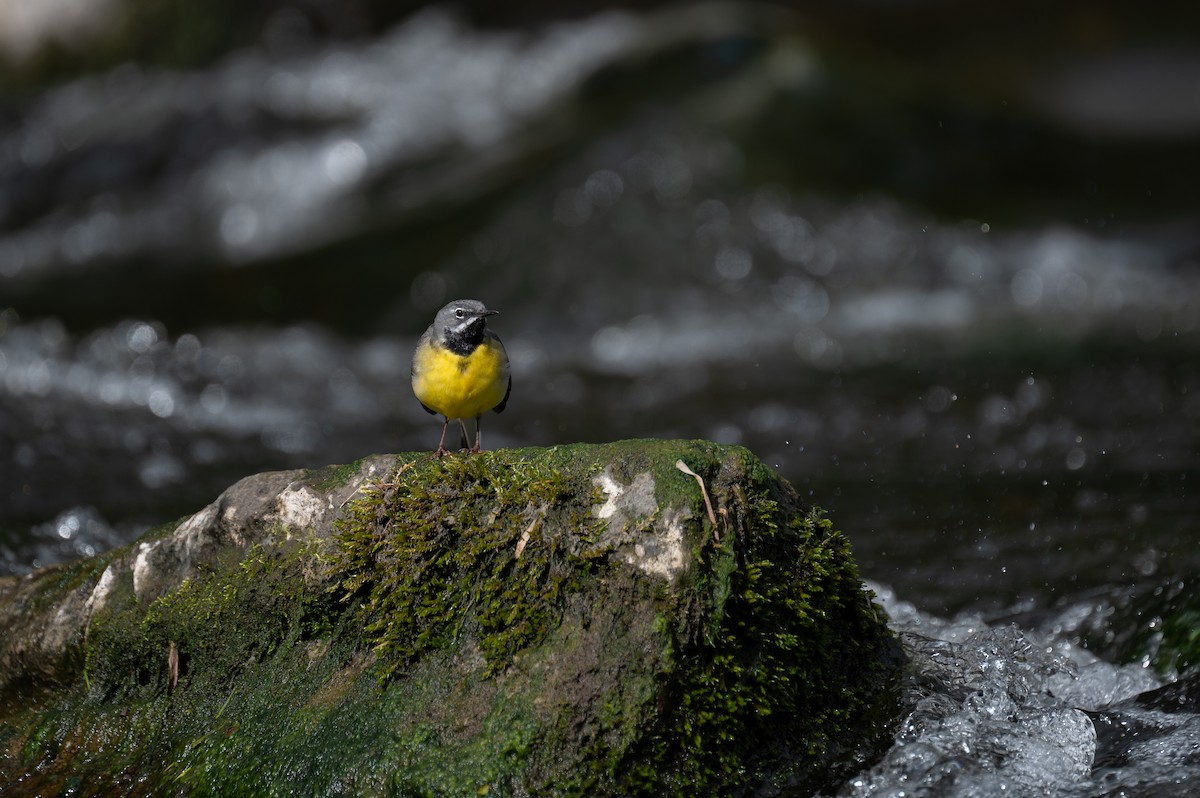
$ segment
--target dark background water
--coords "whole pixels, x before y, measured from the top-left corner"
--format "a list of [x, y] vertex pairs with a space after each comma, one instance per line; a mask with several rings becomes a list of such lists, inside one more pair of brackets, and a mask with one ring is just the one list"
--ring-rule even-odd
[[411, 345], [444, 301], [473, 296], [502, 312], [493, 322], [513, 357], [514, 393], [506, 413], [484, 420], [487, 447], [678, 435], [747, 445], [813, 498], [852, 539], [864, 573], [928, 611], [1031, 612], [1089, 595], [1142, 592], [1198, 569], [1196, 467], [1200, 412], [1200, 21], [1192, 5], [1010, 4], [587, 5], [550, 19], [539, 5], [381, 8], [364, 2], [336, 15], [316, 3], [278, 3], [231, 9], [221, 24], [130, 2], [127, 22], [53, 23], [59, 42], [37, 49], [35, 33], [8, 34], [0, 123], [0, 573], [14, 573], [130, 540], [148, 526], [198, 510], [235, 479], [260, 470], [341, 463], [373, 452], [433, 448], [439, 423], [420, 410], [407, 385]]

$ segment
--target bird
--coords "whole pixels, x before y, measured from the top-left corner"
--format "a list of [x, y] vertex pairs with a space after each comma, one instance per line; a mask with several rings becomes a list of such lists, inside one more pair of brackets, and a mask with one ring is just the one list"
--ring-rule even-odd
[[419, 339], [413, 356], [411, 376], [413, 392], [421, 405], [428, 413], [443, 415], [444, 423], [435, 458], [450, 454], [444, 444], [450, 420], [458, 420], [462, 429], [462, 447], [467, 450], [466, 419], [475, 419], [475, 440], [468, 452], [481, 452], [481, 416], [489, 410], [499, 413], [504, 410], [511, 392], [511, 378], [509, 360], [500, 338], [487, 327], [487, 319], [499, 312], [490, 310], [479, 300], [461, 299], [450, 302], [437, 312], [433, 322]]

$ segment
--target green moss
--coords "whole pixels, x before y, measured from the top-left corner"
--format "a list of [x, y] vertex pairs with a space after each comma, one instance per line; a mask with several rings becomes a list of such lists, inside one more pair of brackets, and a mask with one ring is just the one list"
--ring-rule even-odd
[[131, 590], [123, 592], [91, 622], [86, 649], [88, 676], [99, 688], [117, 690], [134, 685], [164, 687], [168, 679], [168, 651], [173, 644], [179, 655], [179, 677], [227, 683], [249, 662], [270, 654], [281, 644], [327, 631], [326, 604], [332, 603], [328, 596], [305, 585], [303, 564], [321, 553], [319, 541], [287, 546], [254, 545], [247, 553], [233, 547], [213, 562], [198, 563], [196, 572], [173, 590], [142, 606]]
[[[594, 569], [600, 551], [586, 549], [588, 517], [560, 517], [574, 507], [580, 487], [542, 459], [526, 459], [517, 451], [404, 462], [388, 480], [365, 488], [336, 526], [340, 553], [333, 564], [349, 599], [361, 595], [360, 614], [367, 638], [380, 659], [383, 675], [391, 676], [428, 651], [453, 645], [471, 631], [491, 673], [508, 666], [517, 651], [541, 642], [557, 620], [567, 598]], [[571, 542], [557, 531], [565, 524], [581, 535]]]
[[[729, 573], [729, 587], [712, 595], [726, 595], [722, 624], [709, 636], [682, 647], [681, 656], [688, 662], [680, 671], [690, 676], [679, 683], [672, 721], [678, 735], [663, 741], [660, 755], [672, 762], [673, 785], [681, 795], [696, 785], [732, 787], [745, 782], [748, 773], [779, 783], [811, 780], [815, 774], [804, 772], [814, 760], [829, 768], [828, 751], [849, 741], [848, 730], [861, 732], [878, 698], [876, 677], [885, 682], [886, 669], [872, 675], [853, 672], [871, 660], [856, 655], [886, 648], [886, 635], [863, 600], [845, 588], [858, 583], [845, 539], [815, 510], [785, 521], [773, 512], [773, 502], [759, 499], [748, 509], [756, 517], [749, 534], [756, 536], [755, 557]], [[864, 651], [847, 651], [849, 641]]]
[[449, 740], [439, 728], [429, 725], [422, 726], [405, 740], [395, 759], [397, 767], [390, 780], [392, 794], [410, 796], [513, 795], [513, 788], [540, 738], [539, 730], [529, 711], [517, 701], [513, 705], [489, 714], [474, 737], [464, 741]]
[[720, 794], [759, 784], [771, 791], [786, 789], [791, 794], [807, 794], [857, 767], [887, 740], [897, 705], [900, 652], [887, 629], [884, 614], [864, 596], [848, 543], [819, 508], [808, 507], [745, 449], [726, 449], [722, 476], [709, 482], [721, 515], [713, 544], [699, 546], [694, 553], [701, 566], [687, 571], [688, 584], [677, 594], [675, 641], [679, 679], [666, 687], [661, 723], [666, 732], [653, 735], [640, 744], [615, 782], [617, 794], [673, 795]]
[[[282, 715], [296, 721], [288, 702], [300, 702], [354, 652], [338, 622], [341, 609], [328, 587], [304, 581], [314, 559], [322, 557], [324, 542], [314, 539], [284, 542], [281, 529], [273, 544], [252, 546], [247, 552], [232, 546], [211, 562], [198, 564], [196, 572], [173, 590], [146, 603], [136, 600], [128, 574], [90, 625], [84, 649], [87, 669], [84, 689], [66, 695], [64, 701], [30, 716], [21, 751], [23, 761], [60, 761], [90, 784], [111, 784], [108, 794], [158, 794], [187, 785], [189, 794], [262, 795], [261, 774], [246, 753], [262, 754], [279, 740]], [[173, 644], [178, 652], [178, 685], [170, 686], [169, 651]], [[51, 785], [54, 769], [46, 769], [43, 774]], [[282, 752], [270, 751], [278, 762]], [[279, 771], [280, 784], [288, 775]]]

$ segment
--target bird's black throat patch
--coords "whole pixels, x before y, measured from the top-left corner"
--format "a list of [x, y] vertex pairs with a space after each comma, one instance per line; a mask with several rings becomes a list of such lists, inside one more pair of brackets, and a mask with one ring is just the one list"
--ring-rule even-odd
[[486, 318], [480, 317], [472, 320], [468, 323], [456, 328], [447, 327], [444, 331], [444, 341], [446, 348], [458, 355], [467, 356], [483, 341], [486, 324]]

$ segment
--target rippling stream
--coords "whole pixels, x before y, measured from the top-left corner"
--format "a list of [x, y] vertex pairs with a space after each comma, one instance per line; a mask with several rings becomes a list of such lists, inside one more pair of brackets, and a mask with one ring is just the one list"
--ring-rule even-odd
[[[1161, 86], [1199, 61], [1092, 52], [1032, 79], [950, 86], [887, 50], [849, 47], [846, 32], [755, 6], [700, 5], [635, 13], [614, 11], [518, 30], [482, 29], [433, 7], [367, 41], [320, 43], [282, 54], [251, 47], [191, 71], [130, 64], [5, 102], [0, 141], [0, 574], [14, 574], [130, 541], [153, 525], [196, 511], [236, 478], [262, 470], [344, 463], [370, 453], [432, 448], [439, 430], [407, 387], [411, 346], [443, 302], [470, 295], [501, 311], [493, 323], [513, 358], [514, 390], [506, 412], [485, 422], [488, 448], [639, 437], [695, 437], [745, 445], [794, 482], [846, 532], [915, 663], [895, 748], [842, 789], [842, 795], [1183, 795], [1200, 768], [1195, 669], [1167, 667], [1114, 644], [1152, 631], [1161, 617], [1119, 611], [1196, 578], [1200, 434], [1200, 202], [1179, 174], [1200, 131], [1190, 116], [1150, 115], [1121, 81]], [[1127, 112], [1119, 136], [1093, 116], [1092, 94]]]

